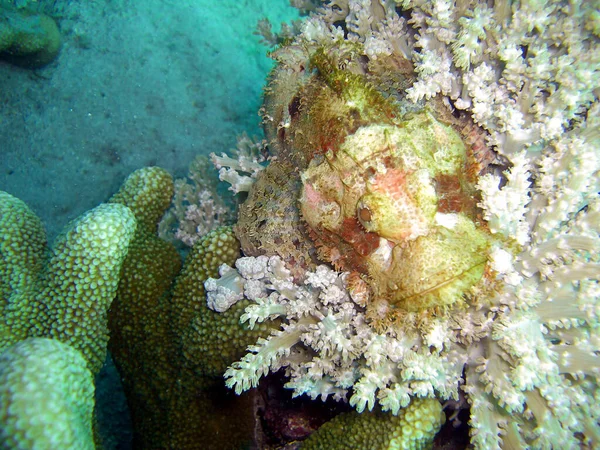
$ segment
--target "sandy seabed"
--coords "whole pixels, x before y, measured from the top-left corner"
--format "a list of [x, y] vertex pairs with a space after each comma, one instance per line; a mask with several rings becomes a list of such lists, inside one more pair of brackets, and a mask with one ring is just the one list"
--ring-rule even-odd
[[45, 68], [32, 71], [0, 62], [0, 188], [24, 200], [43, 219], [51, 239], [70, 220], [110, 197], [130, 172], [143, 166], [158, 165], [181, 177], [196, 155], [226, 151], [235, 146], [236, 136], [244, 132], [254, 136], [260, 133], [258, 111], [261, 100], [261, 89], [272, 63], [266, 56], [267, 50], [253, 33], [258, 19], [268, 17], [275, 25], [298, 16], [285, 0], [108, 0], [104, 1], [52, 1], [63, 38], [63, 47], [57, 60]]

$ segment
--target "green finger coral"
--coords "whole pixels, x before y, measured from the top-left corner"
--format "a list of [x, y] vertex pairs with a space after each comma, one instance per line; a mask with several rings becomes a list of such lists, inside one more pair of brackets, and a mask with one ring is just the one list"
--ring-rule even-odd
[[[123, 381], [131, 412], [134, 431], [134, 446], [141, 448], [193, 448], [236, 449], [251, 442], [254, 422], [251, 396], [238, 397], [224, 390], [221, 374], [225, 367], [242, 354], [250, 340], [244, 340], [247, 330], [238, 322], [243, 309], [225, 318], [207, 309], [203, 282], [210, 276], [216, 276], [219, 266], [224, 263], [232, 264], [239, 255], [239, 245], [230, 228], [220, 228], [198, 240], [188, 255], [184, 268], [180, 271], [180, 258], [174, 247], [157, 236], [157, 223], [169, 204], [173, 189], [171, 176], [160, 168], [147, 168], [133, 173], [110, 201], [122, 203], [132, 210], [139, 224], [123, 266], [119, 289], [110, 311], [109, 325], [111, 332], [110, 349]], [[197, 324], [206, 332], [198, 337]], [[258, 336], [254, 333], [249, 335], [253, 341]]]
[[[250, 331], [238, 322], [244, 307], [233, 308], [227, 315], [216, 314], [206, 307], [203, 282], [209, 276], [216, 276], [221, 263], [232, 264], [239, 255], [239, 244], [230, 228], [220, 228], [199, 240], [188, 256], [185, 269], [179, 274], [181, 266], [180, 256], [172, 245], [159, 239], [156, 233], [158, 221], [170, 202], [173, 186], [171, 176], [163, 169], [152, 167], [133, 172], [108, 204], [101, 205], [77, 219], [58, 237], [52, 250], [47, 249], [44, 229], [39, 219], [23, 202], [4, 192], [0, 192], [0, 294], [0, 352], [10, 355], [14, 344], [32, 337], [55, 338], [46, 346], [65, 347], [87, 362], [87, 373], [95, 373], [104, 361], [109, 327], [111, 351], [122, 377], [133, 419], [135, 445], [144, 448], [238, 448], [249, 443], [255, 426], [251, 395], [239, 397], [225, 391], [221, 375], [226, 366], [242, 354], [247, 344], [259, 337], [261, 330]], [[8, 430], [7, 443], [21, 438], [13, 423], [35, 434], [35, 428], [28, 423], [45, 423], [45, 433], [54, 436], [63, 432], [63, 424], [71, 422], [62, 419], [52, 426], [44, 421], [43, 411], [23, 410], [16, 418], [0, 417], [0, 428]], [[62, 366], [48, 362], [48, 370], [38, 365], [39, 378], [76, 376]], [[3, 385], [17, 397], [31, 389], [18, 383], [13, 379]], [[91, 444], [50, 445], [43, 448], [94, 448]], [[91, 419], [77, 421], [91, 430]], [[207, 445], [207, 436], [223, 436]], [[205, 334], [197, 334], [199, 326]]]
[[[194, 245], [187, 257], [183, 268], [176, 281], [171, 302], [171, 323], [174, 330], [179, 359], [178, 363], [177, 410], [172, 411], [172, 448], [205, 449], [245, 448], [251, 443], [255, 425], [252, 407], [253, 396], [247, 395], [239, 398], [224, 390], [224, 384], [221, 376], [226, 367], [244, 353], [246, 346], [259, 336], [256, 331], [250, 331], [238, 321], [244, 308], [232, 309], [221, 315], [207, 308], [204, 280], [217, 274], [221, 264], [232, 264], [239, 255], [239, 244], [230, 227], [220, 227], [200, 238]], [[205, 441], [208, 436], [212, 436], [210, 443]]]
[[40, 449], [72, 449], [91, 450], [95, 448], [93, 434], [94, 387], [92, 375], [82, 354], [70, 346], [54, 339], [38, 338], [30, 338], [16, 344], [3, 352], [0, 356], [0, 448], [17, 450]]
[[130, 210], [122, 205], [103, 204], [77, 218], [58, 236], [51, 251], [47, 252], [45, 244], [45, 233], [39, 220], [23, 202], [4, 192], [0, 194], [0, 254], [2, 261], [0, 272], [2, 300], [0, 315], [0, 352], [15, 343], [28, 337], [46, 337], [59, 339], [79, 350], [87, 360], [91, 371], [95, 374], [104, 362], [108, 338], [107, 325], [107, 311], [116, 293], [121, 267], [136, 226], [135, 220]]
[[438, 401], [434, 399], [414, 399], [410, 405], [400, 411], [396, 416], [378, 411], [359, 413], [353, 411], [339, 415], [324, 425], [316, 432], [301, 446], [302, 450], [322, 449], [335, 450], [414, 450], [430, 448], [436, 434], [445, 421], [445, 416]]
[[[26, 291], [38, 283], [47, 250], [45, 229], [40, 219], [29, 209], [25, 203], [5, 192], [0, 191], [0, 254], [2, 258], [2, 264], [0, 264], [0, 294], [3, 301], [0, 305], [2, 318], [9, 311], [13, 309], [18, 297], [26, 295]], [[8, 345], [5, 341], [8, 337], [9, 326], [0, 326], [0, 350]], [[10, 332], [14, 335], [23, 330], [13, 328]]]

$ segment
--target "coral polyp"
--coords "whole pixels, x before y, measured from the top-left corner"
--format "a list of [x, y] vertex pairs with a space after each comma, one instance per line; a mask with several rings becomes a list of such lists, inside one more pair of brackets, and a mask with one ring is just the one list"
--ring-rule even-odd
[[467, 150], [460, 136], [452, 127], [439, 122], [430, 112], [422, 112], [396, 125], [376, 124], [362, 127], [347, 137], [335, 153], [329, 152], [323, 157], [313, 159], [302, 175], [303, 188], [299, 202], [302, 216], [309, 226], [322, 259], [331, 263], [339, 270], [355, 272], [370, 286], [375, 301], [384, 301], [408, 311], [446, 305], [462, 300], [463, 294], [483, 277], [490, 241], [489, 233], [483, 228], [476, 226], [479, 221], [474, 203], [475, 189], [466, 178]]

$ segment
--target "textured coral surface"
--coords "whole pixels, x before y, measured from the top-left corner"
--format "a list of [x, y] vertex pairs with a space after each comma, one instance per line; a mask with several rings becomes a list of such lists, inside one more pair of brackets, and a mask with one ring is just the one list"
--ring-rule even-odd
[[95, 448], [92, 428], [94, 405], [94, 389], [93, 376], [80, 352], [68, 345], [54, 339], [40, 338], [29, 338], [14, 345], [0, 355], [0, 445], [3, 449], [64, 448], [91, 450]]
[[61, 340], [81, 351], [88, 362], [90, 370], [96, 374], [104, 362], [108, 338], [107, 313], [118, 286], [120, 270], [136, 227], [134, 218], [130, 210], [121, 205], [103, 204], [83, 215], [70, 224], [56, 240], [51, 250], [46, 249], [44, 229], [39, 220], [24, 203], [6, 193], [0, 192], [0, 249], [2, 260], [0, 271], [2, 300], [0, 326], [0, 351], [27, 337], [49, 337]]
[[18, 9], [8, 5], [0, 5], [0, 58], [21, 66], [29, 68], [39, 68], [48, 64], [56, 58], [61, 48], [61, 35], [57, 24], [54, 19], [44, 14], [33, 12], [22, 8]]

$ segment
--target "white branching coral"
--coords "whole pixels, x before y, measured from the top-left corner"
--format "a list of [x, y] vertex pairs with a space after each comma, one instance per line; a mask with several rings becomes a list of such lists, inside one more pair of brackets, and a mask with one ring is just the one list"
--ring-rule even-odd
[[[376, 59], [378, 54], [400, 53], [414, 62], [417, 80], [407, 92], [410, 99], [417, 101], [441, 94], [448, 97], [456, 107], [471, 112], [475, 121], [490, 132], [489, 141], [508, 154], [519, 151], [534, 141], [557, 138], [569, 128], [569, 123], [587, 110], [596, 98], [600, 73], [600, 56], [598, 50], [600, 4], [599, 0], [570, 2], [554, 1], [487, 2], [468, 0], [453, 2], [445, 0], [372, 0], [339, 0], [330, 2], [321, 12], [305, 21], [300, 39], [324, 43], [338, 39], [343, 30], [335, 25], [345, 20], [348, 40], [364, 42], [368, 58]], [[409, 26], [394, 12], [397, 5], [410, 12]]]
[[[531, 183], [531, 171], [529, 160], [524, 151], [514, 155], [511, 159], [513, 167], [502, 176], [495, 174], [486, 174], [479, 179], [478, 186], [483, 197], [484, 215], [492, 233], [501, 233], [505, 237], [515, 239], [519, 245], [525, 245], [529, 239], [528, 228], [525, 218], [527, 207], [531, 200], [528, 194]], [[502, 183], [506, 184], [500, 189]]]
[[[223, 276], [218, 280], [210, 279], [205, 283], [210, 306], [214, 305], [217, 298], [240, 299], [245, 297], [256, 302], [247, 308], [241, 320], [253, 328], [255, 324], [271, 319], [280, 318], [285, 320], [285, 324], [268, 338], [259, 340], [245, 357], [226, 371], [227, 385], [235, 388], [238, 393], [255, 386], [262, 375], [285, 367], [290, 380], [285, 386], [292, 389], [295, 395], [307, 394], [312, 398], [332, 396], [338, 400], [347, 398], [350, 387], [354, 390], [349, 402], [358, 410], [373, 409], [378, 395], [384, 408], [396, 412], [410, 402], [410, 395], [431, 396], [438, 392], [445, 397], [458, 398], [458, 382], [461, 376], [462, 364], [457, 364], [455, 357], [441, 357], [445, 342], [452, 334], [432, 323], [429, 330], [402, 337], [378, 334], [367, 324], [363, 308], [353, 301], [346, 289], [346, 274], [336, 272], [324, 265], [308, 273], [303, 283], [295, 283], [289, 271], [277, 256], [241, 257], [236, 263], [236, 269], [222, 268]], [[424, 347], [416, 351], [412, 348], [422, 342]]]
[[254, 181], [258, 173], [266, 167], [262, 164], [266, 161], [265, 148], [267, 144], [263, 141], [254, 141], [244, 133], [238, 139], [236, 149], [233, 150], [233, 156], [229, 156], [223, 153], [219, 156], [214, 153], [210, 155], [212, 162], [219, 171], [219, 179], [230, 184], [229, 189], [236, 194], [242, 192], [248, 192]]
[[403, 6], [412, 9], [411, 23], [416, 30], [416, 53], [413, 58], [419, 79], [409, 91], [409, 96], [415, 100], [440, 93], [449, 97], [457, 107], [471, 111], [475, 120], [491, 133], [490, 141], [503, 148], [506, 153], [518, 151], [535, 140], [557, 138], [569, 127], [569, 123], [588, 108], [595, 98], [600, 67], [598, 44], [597, 12], [600, 6], [598, 1], [579, 1], [567, 3], [559, 1], [523, 1], [514, 3], [497, 0], [491, 8], [488, 3], [464, 0], [460, 2], [414, 0], [403, 2]]
[[[371, 63], [384, 56], [398, 55], [412, 60], [417, 78], [407, 92], [412, 102], [435, 97], [469, 114], [488, 134], [486, 139], [506, 164], [498, 172], [489, 171], [478, 179], [482, 222], [495, 238], [485, 266], [485, 277], [466, 292], [464, 302], [431, 312], [406, 312], [392, 327], [375, 329], [365, 311], [365, 299], [349, 295], [350, 277], [324, 266], [295, 279], [278, 257], [241, 258], [227, 276], [235, 281], [230, 291], [216, 292], [229, 282], [211, 281], [207, 288], [230, 299], [245, 297], [253, 301], [241, 319], [251, 325], [277, 317], [282, 327], [249, 348], [249, 353], [226, 371], [227, 384], [240, 392], [255, 386], [264, 374], [284, 368], [295, 395], [348, 400], [359, 412], [379, 405], [395, 414], [415, 397], [432, 397], [456, 401], [463, 392], [470, 406], [471, 441], [476, 449], [525, 448], [600, 448], [600, 429], [600, 295], [600, 104], [598, 100], [600, 72], [600, 3], [545, 1], [496, 2], [425, 0], [384, 1], [337, 0], [306, 20], [296, 41], [300, 46], [330, 46], [332, 42], [351, 41]], [[404, 9], [405, 17], [400, 19], [397, 9]]]
[[[363, 308], [352, 300], [346, 291], [346, 275], [337, 273], [325, 266], [308, 273], [303, 283], [296, 283], [278, 257], [241, 258], [236, 264], [237, 270], [225, 269], [223, 279], [206, 281], [207, 288], [229, 299], [249, 298], [254, 301], [241, 318], [251, 326], [276, 317], [284, 320], [281, 329], [250, 347], [247, 355], [225, 372], [227, 385], [239, 393], [257, 385], [261, 376], [284, 367], [290, 381], [285, 385], [297, 395], [307, 394], [311, 397], [346, 399], [359, 411], [372, 408], [376, 403], [395, 414], [415, 396], [457, 399], [461, 388], [466, 392], [472, 408], [471, 423], [477, 448], [503, 448], [516, 443], [523, 449], [530, 442], [533, 448], [551, 448], [550, 441], [572, 449], [580, 444], [579, 432], [591, 442], [598, 438], [600, 413], [592, 407], [600, 369], [598, 354], [598, 272], [598, 221], [594, 227], [579, 216], [572, 225], [597, 235], [569, 245], [568, 239], [555, 247], [564, 249], [555, 255], [547, 249], [545, 267], [547, 275], [551, 269], [560, 276], [553, 279], [533, 272], [526, 261], [540, 246], [531, 246], [514, 261], [492, 265], [499, 277], [516, 275], [519, 283], [508, 283], [498, 297], [483, 300], [466, 311], [455, 310], [442, 317], [420, 320], [415, 314], [400, 333], [377, 333], [367, 323]], [[579, 262], [566, 265], [559, 254], [567, 251], [580, 254]], [[594, 215], [599, 215], [596, 201]]]
[[[219, 192], [218, 187], [219, 180], [227, 182], [230, 186], [229, 190], [236, 194], [249, 191], [258, 173], [263, 169], [266, 158], [266, 143], [252, 138], [244, 133], [238, 137], [236, 149], [232, 150], [232, 156], [211, 154], [209, 159], [205, 156], [198, 156], [191, 165], [187, 177], [175, 181], [175, 192], [171, 207], [159, 224], [159, 234], [163, 239], [183, 244], [191, 248], [198, 239], [217, 227], [230, 224], [235, 216], [236, 200]], [[219, 170], [218, 180], [214, 173], [214, 166]]]

